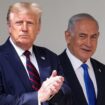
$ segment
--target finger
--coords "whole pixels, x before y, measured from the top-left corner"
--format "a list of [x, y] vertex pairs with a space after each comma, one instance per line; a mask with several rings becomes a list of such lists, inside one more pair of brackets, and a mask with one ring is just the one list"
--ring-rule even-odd
[[57, 93], [60, 89], [62, 85], [62, 82], [61, 84], [55, 83], [57, 84], [50, 85], [51, 94], [53, 95]]
[[55, 70], [54, 69], [51, 75], [51, 77], [53, 77], [57, 76], [57, 71]]
[[62, 76], [57, 76], [53, 78], [53, 81], [56, 82], [64, 82], [64, 77]]
[[[64, 82], [60, 79], [57, 80], [48, 86], [54, 91], [54, 93], [58, 92], [61, 87], [63, 83]], [[62, 77], [62, 79], [63, 79], [63, 78]]]
[[64, 77], [62, 76], [60, 76], [60, 80], [64, 82]]

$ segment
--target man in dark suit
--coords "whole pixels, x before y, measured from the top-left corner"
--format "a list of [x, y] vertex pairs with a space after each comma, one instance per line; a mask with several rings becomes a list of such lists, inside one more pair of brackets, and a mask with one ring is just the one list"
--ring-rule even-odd
[[57, 55], [45, 48], [36, 46], [34, 45], [33, 44], [36, 39], [37, 35], [38, 34], [40, 30], [41, 20], [41, 11], [37, 4], [35, 3], [21, 2], [13, 4], [10, 8], [9, 8], [7, 16], [7, 22], [10, 36], [6, 42], [1, 46], [0, 47], [0, 105], [70, 105], [68, 98], [70, 95], [70, 90], [66, 84], [65, 83], [61, 66], [60, 65]]
[[[68, 28], [65, 33], [65, 37], [67, 44], [67, 49], [62, 53], [59, 56], [62, 66], [64, 69], [64, 76], [68, 82], [68, 83], [70, 86], [72, 91], [73, 101], [73, 105], [105, 105], [105, 65], [96, 60], [90, 57], [94, 54], [94, 53], [96, 49], [99, 35], [99, 27], [98, 23], [91, 15], [84, 13], [73, 15], [69, 21]], [[90, 99], [92, 99], [92, 92], [90, 96], [89, 96], [89, 92], [86, 90], [88, 90], [86, 86], [87, 82], [86, 81], [87, 76], [85, 74], [82, 64], [83, 64], [87, 65], [88, 71], [88, 76], [90, 81], [92, 81], [91, 83], [92, 85], [94, 96], [94, 104], [90, 104], [91, 102], [93, 103], [93, 101], [90, 101]], [[91, 89], [88, 81], [88, 86], [90, 92]]]

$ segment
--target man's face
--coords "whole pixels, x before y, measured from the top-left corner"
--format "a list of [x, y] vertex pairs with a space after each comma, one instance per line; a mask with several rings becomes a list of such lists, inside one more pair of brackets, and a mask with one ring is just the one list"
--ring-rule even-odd
[[23, 11], [16, 13], [11, 13], [10, 16], [9, 25], [8, 23], [9, 28], [9, 32], [12, 39], [15, 44], [20, 47], [24, 49], [26, 49], [32, 46], [33, 43], [36, 38], [37, 35], [40, 29], [39, 17], [34, 13], [31, 11], [24, 11], [23, 9]]
[[82, 20], [78, 21], [74, 27], [74, 29], [72, 33], [66, 32], [65, 31], [65, 35], [68, 47], [72, 54], [82, 61], [82, 62], [86, 62], [94, 53], [96, 49], [97, 45], [98, 37], [99, 35], [98, 28], [95, 22], [91, 20], [87, 19]]

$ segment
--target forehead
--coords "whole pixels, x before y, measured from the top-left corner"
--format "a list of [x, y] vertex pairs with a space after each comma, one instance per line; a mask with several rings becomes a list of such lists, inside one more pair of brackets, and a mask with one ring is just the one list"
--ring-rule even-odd
[[77, 21], [74, 27], [75, 30], [84, 30], [91, 31], [89, 30], [94, 31], [98, 31], [98, 26], [96, 22], [94, 20], [90, 19], [83, 19], [78, 21]]
[[39, 15], [35, 14], [35, 12], [27, 10], [22, 10], [24, 11], [12, 12], [10, 14], [10, 20], [13, 19], [29, 19], [34, 20], [38, 18], [38, 16]]
[[96, 21], [95, 21], [91, 19], [83, 19], [76, 21], [75, 27], [76, 26], [80, 25], [78, 26], [86, 25], [91, 25], [89, 26], [94, 25], [94, 27], [97, 26], [95, 27], [99, 26], [97, 25]]

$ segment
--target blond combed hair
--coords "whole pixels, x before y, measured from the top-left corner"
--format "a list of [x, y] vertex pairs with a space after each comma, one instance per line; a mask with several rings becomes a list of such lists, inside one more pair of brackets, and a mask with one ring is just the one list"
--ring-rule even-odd
[[7, 21], [9, 21], [10, 17], [11, 12], [12, 13], [16, 13], [21, 11], [25, 9], [26, 10], [30, 10], [34, 12], [36, 16], [37, 14], [40, 18], [41, 17], [42, 11], [39, 7], [40, 6], [36, 3], [24, 2], [18, 2], [14, 4], [9, 7], [7, 14]]

